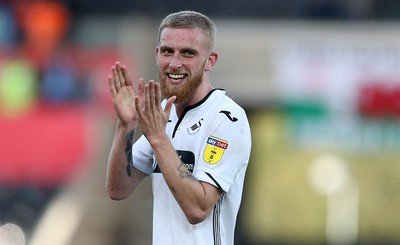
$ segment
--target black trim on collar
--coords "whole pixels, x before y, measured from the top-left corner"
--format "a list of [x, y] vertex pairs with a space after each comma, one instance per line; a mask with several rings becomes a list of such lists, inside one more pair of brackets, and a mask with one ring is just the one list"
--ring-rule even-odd
[[203, 99], [196, 103], [190, 106], [186, 107], [183, 111], [176, 124], [173, 131], [172, 138], [174, 138], [177, 129], [184, 117], [187, 112], [199, 106], [205, 102], [210, 96], [213, 92], [217, 90], [221, 90], [224, 91], [224, 89], [215, 88], [217, 89], [212, 89]]

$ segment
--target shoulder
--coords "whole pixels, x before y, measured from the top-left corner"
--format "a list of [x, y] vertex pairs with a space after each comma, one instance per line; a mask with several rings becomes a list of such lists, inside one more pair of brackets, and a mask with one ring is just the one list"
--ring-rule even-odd
[[240, 117], [244, 117], [247, 121], [247, 118], [245, 110], [233, 99], [226, 94], [225, 90], [218, 90], [216, 94], [215, 100], [212, 102], [213, 106], [217, 109], [214, 113], [224, 115], [229, 118], [228, 119], [232, 120], [236, 120], [229, 115], [236, 115]]

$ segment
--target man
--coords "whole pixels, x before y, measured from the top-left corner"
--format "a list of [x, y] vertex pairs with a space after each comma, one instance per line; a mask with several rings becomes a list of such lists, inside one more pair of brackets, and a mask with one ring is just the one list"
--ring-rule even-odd
[[[145, 84], [143, 78], [134, 84], [126, 68], [118, 62], [111, 68], [112, 72], [108, 79], [114, 105], [118, 120], [114, 140], [109, 158], [106, 181], [106, 188], [111, 199], [120, 200], [128, 197], [145, 176], [151, 176], [154, 196], [153, 215], [153, 244], [173, 245], [182, 244], [233, 244], [236, 219], [241, 200], [244, 178], [249, 159], [251, 147], [251, 138], [249, 124], [244, 110], [226, 96], [224, 90], [214, 89], [210, 82], [209, 73], [217, 62], [219, 56], [213, 49], [216, 31], [215, 26], [206, 15], [191, 11], [183, 11], [168, 15], [160, 25], [156, 50], [156, 59], [159, 70], [159, 84], [151, 80]], [[143, 134], [133, 145], [134, 131], [139, 125]]]

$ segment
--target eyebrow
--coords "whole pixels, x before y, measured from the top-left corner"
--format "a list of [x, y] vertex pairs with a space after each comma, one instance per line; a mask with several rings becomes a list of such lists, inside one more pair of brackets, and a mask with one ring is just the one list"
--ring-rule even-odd
[[[179, 53], [190, 52], [196, 55], [199, 54], [199, 51], [195, 50], [197, 49], [187, 48], [183, 48], [179, 50], [181, 52]], [[174, 48], [164, 45], [165, 46], [160, 46], [159, 50], [160, 49], [162, 51], [164, 51], [169, 49], [170, 50], [174, 50]]]
[[181, 53], [188, 52], [190, 52], [194, 54], [195, 55], [199, 54], [200, 53], [196, 50], [191, 48], [184, 48], [180, 50]]

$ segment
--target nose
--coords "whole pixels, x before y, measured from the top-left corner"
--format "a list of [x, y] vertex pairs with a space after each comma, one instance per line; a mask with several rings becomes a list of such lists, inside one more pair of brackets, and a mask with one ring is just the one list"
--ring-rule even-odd
[[174, 55], [171, 60], [169, 65], [170, 67], [175, 69], [180, 67], [182, 66], [182, 62], [181, 61], [179, 55]]

